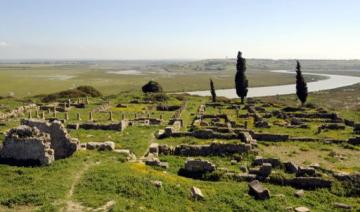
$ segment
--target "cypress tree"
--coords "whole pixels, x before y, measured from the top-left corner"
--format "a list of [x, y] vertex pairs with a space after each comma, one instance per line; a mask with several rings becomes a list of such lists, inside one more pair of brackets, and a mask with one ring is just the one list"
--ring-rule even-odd
[[214, 84], [211, 78], [210, 81], [210, 89], [212, 98], [212, 102], [216, 102], [216, 94]]
[[305, 103], [308, 95], [308, 92], [307, 85], [302, 74], [301, 70], [301, 66], [299, 61], [297, 61], [296, 72], [296, 93], [298, 97], [298, 98], [301, 102], [302, 106]]
[[248, 88], [248, 81], [245, 74], [246, 68], [246, 62], [245, 58], [242, 57], [242, 54], [239, 50], [237, 57], [237, 62], [236, 67], [237, 71], [235, 77], [236, 92], [237, 94], [241, 99], [241, 102], [243, 105], [245, 97], [247, 96]]

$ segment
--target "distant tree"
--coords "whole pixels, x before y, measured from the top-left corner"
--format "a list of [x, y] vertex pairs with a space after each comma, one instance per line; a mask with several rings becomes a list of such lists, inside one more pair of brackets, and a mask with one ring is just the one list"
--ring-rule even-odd
[[237, 71], [235, 77], [236, 92], [237, 94], [241, 99], [241, 102], [243, 105], [245, 97], [247, 96], [248, 90], [248, 81], [245, 74], [246, 68], [246, 62], [245, 58], [242, 57], [242, 54], [239, 50], [237, 57], [237, 63], [236, 67]]
[[157, 82], [150, 80], [152, 81], [150, 81], [142, 87], [142, 91], [145, 93], [161, 93], [163, 90], [160, 84]]
[[301, 70], [301, 66], [299, 61], [297, 61], [296, 72], [296, 93], [298, 97], [301, 102], [302, 106], [305, 103], [308, 95], [308, 92], [307, 85], [302, 74]]
[[216, 94], [214, 84], [211, 78], [210, 81], [210, 89], [213, 103], [214, 102], [216, 102]]

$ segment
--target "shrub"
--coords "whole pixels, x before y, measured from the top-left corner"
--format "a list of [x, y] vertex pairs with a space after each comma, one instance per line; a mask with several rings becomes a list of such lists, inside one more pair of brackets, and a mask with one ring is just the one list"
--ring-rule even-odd
[[80, 86], [76, 88], [76, 90], [81, 91], [86, 94], [88, 94], [88, 96], [95, 97], [99, 97], [103, 95], [97, 90], [94, 87], [90, 86]]
[[79, 86], [78, 88], [66, 90], [44, 96], [42, 99], [43, 102], [48, 102], [57, 101], [58, 99], [65, 98], [76, 98], [89, 96], [92, 97], [99, 97], [103, 95], [97, 90], [91, 86]]
[[152, 81], [150, 81], [142, 87], [142, 91], [145, 93], [159, 93], [163, 92], [163, 90], [161, 86], [158, 82]]

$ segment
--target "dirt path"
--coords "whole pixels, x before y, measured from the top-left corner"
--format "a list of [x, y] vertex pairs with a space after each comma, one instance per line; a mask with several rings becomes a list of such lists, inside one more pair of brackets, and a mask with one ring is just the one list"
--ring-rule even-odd
[[155, 138], [154, 133], [151, 133], [151, 139], [149, 141], [149, 146], [141, 157], [138, 157], [140, 158], [136, 161], [139, 162], [143, 162], [145, 160], [147, 153], [148, 155], [150, 145], [155, 141]]
[[106, 203], [102, 206], [98, 208], [92, 208], [81, 205], [81, 203], [72, 200], [72, 199], [75, 189], [79, 182], [81, 178], [84, 174], [90, 167], [95, 165], [99, 165], [101, 163], [86, 163], [82, 168], [81, 170], [77, 172], [75, 176], [70, 189], [67, 195], [66, 194], [65, 204], [64, 208], [60, 211], [66, 212], [70, 212], [89, 211], [110, 211], [113, 206], [114, 206], [116, 202], [112, 200]]

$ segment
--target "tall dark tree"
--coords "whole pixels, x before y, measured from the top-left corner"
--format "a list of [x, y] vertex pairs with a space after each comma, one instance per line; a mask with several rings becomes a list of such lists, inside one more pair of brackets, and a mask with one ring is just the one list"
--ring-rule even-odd
[[308, 94], [307, 84], [306, 83], [302, 74], [301, 70], [301, 66], [299, 61], [297, 61], [296, 72], [296, 93], [298, 97], [302, 104], [303, 106], [306, 101]]
[[241, 99], [241, 102], [243, 105], [245, 97], [247, 96], [248, 90], [248, 81], [245, 74], [246, 68], [246, 62], [245, 58], [242, 57], [242, 54], [239, 50], [237, 57], [237, 62], [236, 67], [237, 71], [235, 77], [236, 92], [237, 94]]
[[212, 102], [216, 102], [216, 94], [214, 84], [211, 78], [210, 81], [210, 89], [212, 98]]

